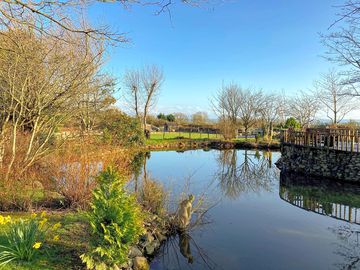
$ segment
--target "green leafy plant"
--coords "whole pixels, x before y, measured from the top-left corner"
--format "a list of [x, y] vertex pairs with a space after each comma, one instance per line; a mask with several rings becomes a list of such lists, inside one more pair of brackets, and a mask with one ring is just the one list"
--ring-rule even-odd
[[293, 117], [291, 117], [287, 119], [285, 123], [285, 128], [292, 128], [297, 129], [301, 128], [301, 126], [299, 122]]
[[[11, 221], [10, 217], [0, 217], [0, 224], [4, 225], [9, 223], [9, 229], [6, 235], [8, 243], [7, 245], [1, 245], [0, 247], [2, 250], [0, 253], [0, 267], [13, 261], [32, 261], [46, 239], [47, 234], [50, 230], [55, 231], [61, 226], [59, 222], [50, 228], [47, 222], [46, 214], [44, 211], [39, 217], [34, 213], [30, 219], [20, 219], [15, 221]], [[55, 235], [53, 240], [58, 240], [60, 236]]]
[[90, 224], [92, 228], [92, 237], [89, 251], [81, 256], [82, 261], [86, 264], [88, 269], [113, 269], [117, 266], [127, 261], [129, 248], [133, 243], [137, 242], [140, 235], [144, 232], [143, 225], [143, 220], [140, 206], [136, 203], [136, 198], [125, 191], [124, 186], [126, 179], [120, 175], [110, 167], [99, 175], [97, 179], [98, 183], [98, 187], [93, 192], [93, 200], [91, 206], [91, 210], [88, 216]]

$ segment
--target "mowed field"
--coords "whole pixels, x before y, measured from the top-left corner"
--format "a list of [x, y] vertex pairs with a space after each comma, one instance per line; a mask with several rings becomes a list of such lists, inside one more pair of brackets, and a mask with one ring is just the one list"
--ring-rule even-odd
[[197, 133], [196, 133], [180, 132], [151, 132], [150, 140], [159, 140], [170, 139], [168, 140], [175, 139], [183, 139], [181, 138], [188, 139], [222, 139], [223, 137], [222, 135], [218, 134]]

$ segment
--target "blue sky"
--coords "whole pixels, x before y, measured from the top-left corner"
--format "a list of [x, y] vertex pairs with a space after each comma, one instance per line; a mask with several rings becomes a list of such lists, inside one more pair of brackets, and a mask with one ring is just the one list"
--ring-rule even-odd
[[119, 5], [98, 5], [92, 8], [90, 14], [92, 21], [109, 24], [113, 29], [126, 33], [131, 42], [118, 47], [109, 49], [108, 61], [105, 68], [120, 79], [126, 69], [141, 67], [146, 64], [156, 64], [163, 68], [166, 78], [156, 110], [168, 113], [180, 111], [187, 113], [198, 111], [210, 111], [209, 99], [223, 83], [234, 81], [245, 87], [250, 86], [261, 88], [267, 92], [284, 91], [290, 95], [301, 89], [308, 89], [320, 73], [328, 70], [332, 65], [321, 57], [325, 50], [320, 42], [318, 32], [324, 32], [335, 19], [336, 7], [342, 1], [316, 0], [238, 0], [212, 4], [205, 4], [200, 8], [188, 6], [178, 3], [171, 7], [171, 20], [166, 13], [158, 16], [154, 16], [154, 9], [149, 7], [133, 7], [129, 10], [125, 10]]

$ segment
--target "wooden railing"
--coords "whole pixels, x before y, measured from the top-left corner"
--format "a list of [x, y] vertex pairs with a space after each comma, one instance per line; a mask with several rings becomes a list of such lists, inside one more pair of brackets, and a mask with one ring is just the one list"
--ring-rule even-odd
[[283, 143], [321, 148], [334, 149], [343, 151], [354, 152], [360, 152], [360, 129], [331, 128], [309, 128], [303, 131], [289, 129], [284, 131], [283, 138]]

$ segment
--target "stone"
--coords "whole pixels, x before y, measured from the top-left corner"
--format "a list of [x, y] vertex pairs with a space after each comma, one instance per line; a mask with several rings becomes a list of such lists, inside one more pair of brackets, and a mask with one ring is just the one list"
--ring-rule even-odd
[[349, 152], [332, 149], [322, 149], [320, 148], [299, 146], [295, 145], [283, 144], [281, 150], [282, 156], [277, 165], [282, 171], [291, 171], [308, 175], [331, 178], [339, 180], [343, 180], [355, 182], [360, 182], [360, 153], [354, 152]]
[[146, 254], [148, 255], [152, 255], [154, 253], [155, 249], [154, 245], [152, 245], [151, 243], [149, 244], [145, 247]]
[[160, 242], [157, 240], [155, 240], [153, 241], [147, 245], [145, 246], [145, 250], [147, 255], [153, 255], [156, 249], [160, 247]]
[[138, 247], [134, 246], [130, 248], [129, 256], [130, 258], [139, 257], [143, 255], [141, 251]]
[[115, 264], [113, 267], [114, 270], [121, 270], [121, 268], [117, 265]]
[[149, 270], [150, 268], [146, 258], [144, 257], [135, 257], [133, 261], [133, 269], [136, 270]]
[[146, 242], [150, 242], [154, 241], [155, 238], [154, 237], [151, 232], [147, 232], [146, 235]]
[[155, 233], [157, 240], [161, 242], [166, 241], [167, 237], [162, 234], [163, 233], [157, 232], [156, 231], [156, 235]]
[[147, 233], [141, 236], [140, 239], [140, 243], [139, 243], [141, 247], [145, 247], [146, 246], [153, 241], [154, 241], [155, 238], [154, 237], [150, 232], [147, 232]]

